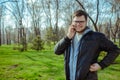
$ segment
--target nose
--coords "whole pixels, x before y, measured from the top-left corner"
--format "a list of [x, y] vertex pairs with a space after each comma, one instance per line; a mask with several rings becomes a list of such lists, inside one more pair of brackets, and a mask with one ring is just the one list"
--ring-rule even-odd
[[81, 23], [77, 23], [77, 26], [83, 25]]

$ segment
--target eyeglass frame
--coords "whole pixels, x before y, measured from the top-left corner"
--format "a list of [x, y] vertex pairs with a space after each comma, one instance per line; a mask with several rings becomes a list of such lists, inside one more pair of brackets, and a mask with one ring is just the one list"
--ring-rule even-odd
[[80, 24], [85, 22], [87, 21], [71, 21], [74, 22], [77, 24], [78, 22]]

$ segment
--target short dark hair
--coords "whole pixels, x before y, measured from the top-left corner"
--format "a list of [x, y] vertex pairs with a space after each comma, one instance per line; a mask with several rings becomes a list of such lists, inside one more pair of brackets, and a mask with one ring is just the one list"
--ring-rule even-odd
[[87, 17], [88, 15], [85, 11], [81, 10], [77, 10], [75, 13], [74, 11], [73, 18], [76, 16], [79, 17], [77, 16], [82, 16], [83, 15], [87, 21]]

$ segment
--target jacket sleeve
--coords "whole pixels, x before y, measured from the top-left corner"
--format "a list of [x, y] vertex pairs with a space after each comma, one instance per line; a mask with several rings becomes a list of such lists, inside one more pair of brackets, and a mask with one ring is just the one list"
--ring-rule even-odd
[[103, 33], [100, 37], [100, 49], [103, 51], [107, 52], [107, 55], [98, 63], [101, 67], [103, 69], [108, 66], [116, 59], [120, 52], [120, 49], [111, 41], [106, 38], [104, 34]]
[[67, 36], [65, 37], [58, 42], [55, 46], [54, 51], [55, 54], [59, 55], [63, 53], [64, 53], [64, 52], [68, 47], [69, 45], [70, 47], [71, 42], [71, 38], [70, 40]]

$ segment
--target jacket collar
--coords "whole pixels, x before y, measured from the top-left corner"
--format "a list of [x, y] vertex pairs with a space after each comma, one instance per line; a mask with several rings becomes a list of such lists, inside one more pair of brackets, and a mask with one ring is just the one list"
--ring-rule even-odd
[[89, 27], [86, 27], [84, 31], [81, 35], [83, 36], [89, 32], [92, 31]]

